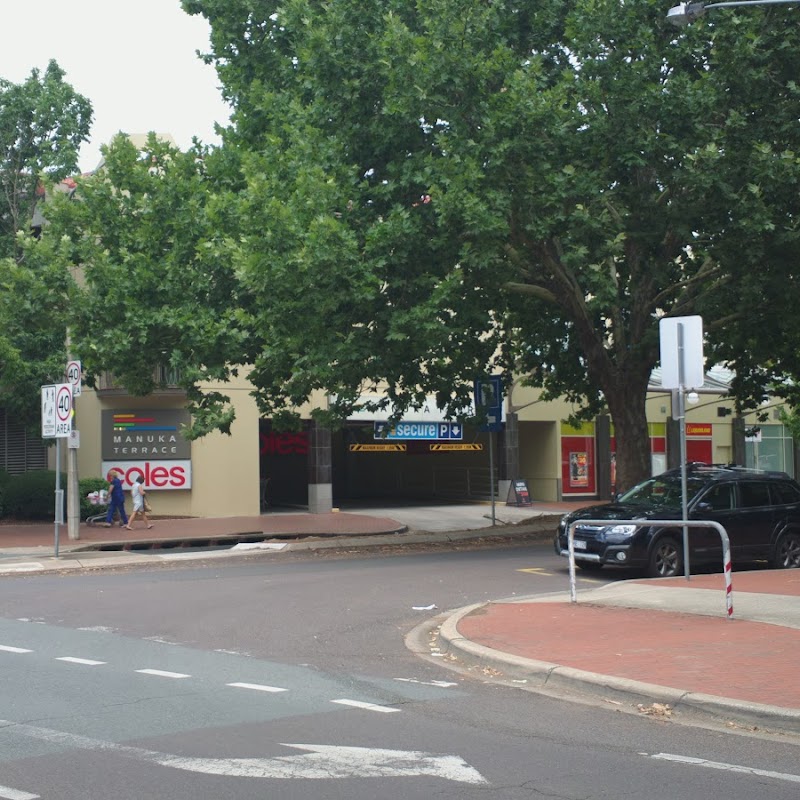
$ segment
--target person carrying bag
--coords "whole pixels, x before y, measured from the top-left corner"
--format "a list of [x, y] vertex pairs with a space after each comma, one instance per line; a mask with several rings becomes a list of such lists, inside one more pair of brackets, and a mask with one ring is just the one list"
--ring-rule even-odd
[[126, 528], [132, 530], [131, 523], [140, 515], [148, 530], [154, 527], [147, 517], [147, 513], [151, 511], [150, 506], [146, 498], [146, 493], [143, 482], [143, 476], [139, 475], [136, 478], [131, 491], [133, 503], [133, 510]]

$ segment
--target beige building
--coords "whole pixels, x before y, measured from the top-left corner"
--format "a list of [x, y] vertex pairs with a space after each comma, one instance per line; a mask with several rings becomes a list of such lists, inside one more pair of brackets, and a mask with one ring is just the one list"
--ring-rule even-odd
[[[495, 498], [516, 503], [520, 486], [533, 501], [608, 499], [614, 493], [614, 429], [606, 416], [575, 429], [565, 422], [572, 410], [564, 401], [543, 402], [537, 390], [517, 386], [503, 401], [503, 424], [496, 434], [444, 421], [434, 406], [409, 416], [397, 437], [385, 438], [378, 432], [386, 422], [366, 413], [354, 415], [338, 432], [322, 431], [308, 418], [300, 431], [288, 433], [273, 430], [269, 420], [261, 419], [245, 379], [219, 389], [230, 395], [237, 413], [230, 436], [216, 433], [190, 443], [180, 433], [189, 420], [184, 395], [176, 389], [161, 390], [146, 398], [135, 398], [106, 380], [97, 390], [84, 389], [75, 404], [75, 421], [80, 437], [76, 468], [80, 477], [104, 477], [112, 466], [122, 471], [127, 486], [141, 473], [157, 514], [200, 517], [250, 515], [275, 507], [294, 507], [322, 511], [350, 502], [414, 500], [487, 500], [491, 495], [491, 476], [495, 479]], [[795, 472], [794, 444], [777, 418], [778, 406], [763, 409], [770, 421], [759, 422], [754, 413], [742, 418], [734, 416], [724, 380], [711, 374], [686, 413], [687, 460], [711, 463], [730, 463]], [[647, 400], [652, 468], [654, 475], [679, 463], [678, 423], [672, 419], [672, 396], [654, 383]]]

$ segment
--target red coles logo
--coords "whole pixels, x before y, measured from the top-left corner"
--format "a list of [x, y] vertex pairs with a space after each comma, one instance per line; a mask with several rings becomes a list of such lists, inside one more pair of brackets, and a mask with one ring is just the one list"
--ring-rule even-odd
[[308, 453], [309, 445], [307, 433], [303, 432], [297, 433], [279, 433], [271, 432], [267, 434], [260, 434], [260, 455], [288, 455], [292, 454], [305, 455]]
[[187, 479], [184, 467], [176, 465], [165, 466], [155, 462], [147, 462], [126, 468], [118, 466], [112, 467], [121, 475], [123, 483], [128, 486], [132, 486], [138, 476], [142, 476], [146, 488], [163, 488], [167, 487], [177, 489], [186, 487]]

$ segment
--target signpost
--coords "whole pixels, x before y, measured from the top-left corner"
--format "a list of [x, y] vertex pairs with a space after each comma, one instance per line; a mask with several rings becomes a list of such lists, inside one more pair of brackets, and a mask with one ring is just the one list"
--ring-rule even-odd
[[[73, 430], [68, 442], [67, 465], [67, 518], [69, 538], [75, 540], [79, 539], [80, 511], [80, 503], [78, 495], [78, 478], [77, 451], [79, 447], [79, 438], [77, 430]], [[73, 409], [72, 418], [75, 419], [75, 409], [76, 399], [81, 395], [82, 365], [79, 360], [70, 360], [66, 366], [65, 373], [66, 379], [72, 387], [73, 401]]]
[[502, 376], [496, 375], [483, 378], [479, 378], [474, 381], [474, 406], [477, 414], [485, 413], [486, 421], [478, 430], [489, 433], [490, 480], [491, 512], [492, 526], [496, 524], [495, 478], [494, 461], [494, 434], [502, 429], [502, 413], [503, 393]]
[[688, 516], [688, 500], [686, 466], [686, 443], [685, 398], [687, 390], [700, 388], [704, 382], [702, 318], [698, 316], [685, 316], [660, 319], [660, 350], [662, 381], [662, 387], [669, 389], [677, 389], [678, 410], [673, 409], [673, 419], [679, 420], [683, 535], [684, 570], [686, 579], [690, 580], [690, 573], [687, 520]]
[[72, 431], [72, 403], [73, 397], [71, 384], [55, 384], [41, 386], [42, 438], [56, 438], [56, 475], [55, 498], [54, 533], [54, 554], [57, 559], [59, 555], [59, 525], [63, 523], [63, 491], [60, 484], [61, 449], [60, 444], [62, 438], [68, 438]]

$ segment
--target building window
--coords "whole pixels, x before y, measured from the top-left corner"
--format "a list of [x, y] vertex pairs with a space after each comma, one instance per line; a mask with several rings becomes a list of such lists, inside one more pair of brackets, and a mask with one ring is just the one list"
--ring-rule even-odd
[[746, 441], [745, 445], [746, 467], [757, 469], [783, 471], [794, 477], [793, 441], [786, 428], [780, 424], [760, 424], [760, 441]]
[[47, 468], [47, 449], [43, 444], [42, 439], [26, 430], [23, 426], [14, 422], [9, 416], [4, 409], [0, 409], [0, 468], [11, 474], [20, 474], [30, 470], [43, 469]]

